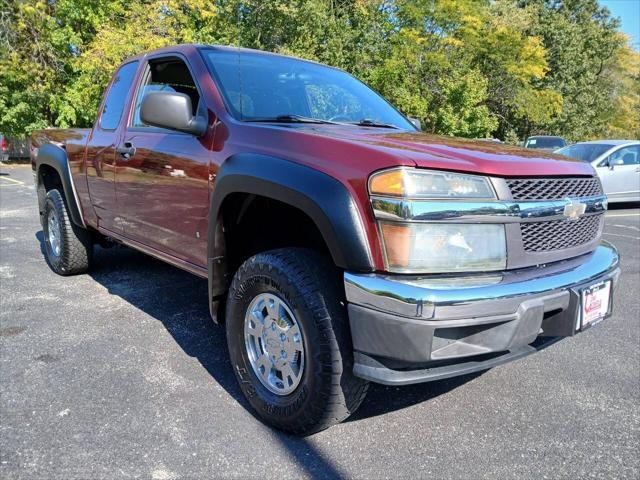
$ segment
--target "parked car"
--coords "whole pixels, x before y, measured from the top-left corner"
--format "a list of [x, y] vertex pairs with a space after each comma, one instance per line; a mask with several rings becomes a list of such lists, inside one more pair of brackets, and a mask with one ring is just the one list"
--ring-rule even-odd
[[607, 195], [610, 202], [640, 202], [640, 140], [598, 140], [589, 142], [582, 142], [557, 150], [557, 153], [591, 163], [597, 172], [602, 182], [604, 191]]
[[553, 151], [559, 148], [566, 146], [568, 144], [564, 138], [557, 136], [532, 136], [527, 138], [524, 144], [525, 148], [534, 149]]
[[0, 161], [6, 161], [10, 159], [29, 158], [29, 146], [30, 142], [29, 138], [8, 137], [0, 133]]
[[497, 144], [424, 134], [376, 93], [343, 71], [300, 59], [231, 47], [184, 45], [135, 56], [121, 65], [108, 86], [93, 129], [44, 130], [33, 132], [32, 158], [47, 262], [62, 276], [86, 272], [90, 268], [94, 244], [117, 241], [208, 279], [208, 302], [214, 322], [225, 322], [231, 365], [250, 406], [270, 425], [297, 434], [316, 432], [344, 419], [358, 408], [366, 395], [368, 382], [401, 385], [437, 380], [487, 369], [535, 352], [560, 339], [585, 330], [611, 314], [612, 295], [620, 270], [616, 248], [601, 240], [606, 199], [591, 165], [561, 156]]
[[6, 138], [4, 135], [0, 134], [0, 161], [7, 161], [9, 157], [8, 150], [8, 143]]

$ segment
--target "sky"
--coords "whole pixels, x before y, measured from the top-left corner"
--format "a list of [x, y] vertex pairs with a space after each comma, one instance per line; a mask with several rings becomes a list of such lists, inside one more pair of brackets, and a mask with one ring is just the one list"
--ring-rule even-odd
[[600, 5], [605, 6], [609, 9], [613, 17], [619, 17], [621, 20], [621, 30], [632, 38], [631, 43], [636, 50], [640, 51], [640, 0], [599, 0]]

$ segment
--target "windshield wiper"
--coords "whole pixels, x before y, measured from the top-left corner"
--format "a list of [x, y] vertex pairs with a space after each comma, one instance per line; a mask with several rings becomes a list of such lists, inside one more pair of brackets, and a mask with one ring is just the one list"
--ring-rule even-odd
[[349, 124], [360, 126], [375, 127], [382, 128], [384, 128], [401, 129], [397, 126], [392, 124], [388, 124], [380, 122], [377, 122], [373, 120], [365, 118], [356, 122], [349, 122]]
[[242, 121], [249, 122], [262, 122], [285, 123], [304, 123], [327, 124], [334, 124], [338, 125], [342, 123], [297, 115], [295, 114], [288, 114], [284, 115], [280, 115], [275, 117], [263, 117], [247, 118]]
[[315, 118], [307, 117], [295, 114], [287, 114], [274, 117], [255, 117], [242, 119], [246, 122], [260, 122], [283, 123], [305, 123], [322, 124], [345, 125], [352, 125], [382, 128], [401, 129], [398, 126], [379, 122], [369, 119], [363, 119], [356, 122], [340, 122]]

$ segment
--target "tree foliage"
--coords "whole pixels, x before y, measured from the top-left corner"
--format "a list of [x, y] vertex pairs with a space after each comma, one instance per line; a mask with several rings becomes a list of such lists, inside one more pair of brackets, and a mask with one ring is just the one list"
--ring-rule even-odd
[[603, 136], [640, 137], [640, 57], [619, 31], [619, 22], [593, 0], [124, 0], [4, 0], [0, 16], [0, 131], [17, 136], [45, 126], [91, 126], [102, 92], [117, 65], [128, 56], [174, 43], [213, 43], [237, 45], [300, 56], [343, 68], [368, 83], [408, 115], [418, 117], [429, 132], [469, 137], [497, 136], [512, 141], [534, 133], [562, 134], [573, 140]]

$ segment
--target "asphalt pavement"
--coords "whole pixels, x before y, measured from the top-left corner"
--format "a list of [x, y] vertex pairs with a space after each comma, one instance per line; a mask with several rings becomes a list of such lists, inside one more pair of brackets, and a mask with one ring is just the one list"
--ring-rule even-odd
[[0, 478], [36, 478], [149, 478], [158, 480], [204, 478], [534, 478], [639, 478], [640, 470], [640, 209], [627, 205], [607, 211], [605, 238], [618, 247], [622, 257], [622, 276], [615, 298], [614, 316], [584, 333], [564, 340], [539, 353], [479, 375], [400, 388], [374, 385], [360, 410], [345, 423], [307, 438], [290, 437], [266, 427], [250, 413], [229, 366], [223, 328], [211, 323], [206, 304], [206, 281], [125, 247], [97, 250], [95, 267], [90, 274], [65, 278], [55, 275], [45, 264], [32, 175], [29, 166], [0, 166]]

